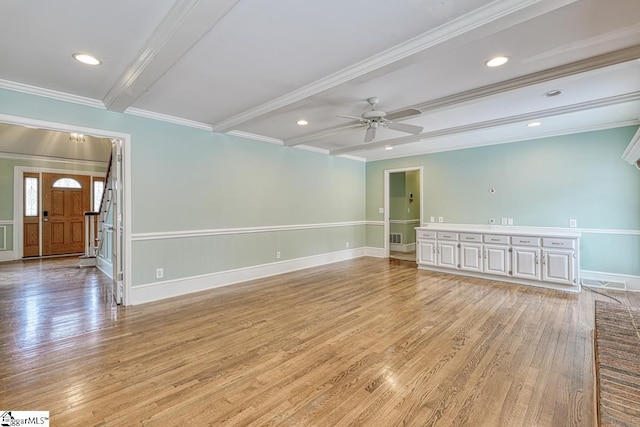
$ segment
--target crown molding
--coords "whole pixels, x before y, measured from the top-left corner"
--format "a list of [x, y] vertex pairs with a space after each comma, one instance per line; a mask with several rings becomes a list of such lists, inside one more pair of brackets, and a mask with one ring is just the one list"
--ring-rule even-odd
[[[226, 132], [241, 124], [257, 118], [294, 103], [389, 65], [473, 30], [540, 3], [548, 11], [575, 2], [575, 0], [499, 0], [491, 2], [485, 6], [388, 49], [319, 80], [258, 106], [219, 122], [212, 125], [215, 131]], [[535, 15], [541, 14], [539, 10], [531, 10]], [[519, 19], [527, 19], [526, 16]]]
[[623, 127], [640, 125], [640, 120], [627, 121], [611, 123], [604, 125], [598, 125], [573, 128], [555, 132], [540, 133], [533, 136], [526, 136], [498, 139], [482, 142], [475, 141], [462, 143], [454, 145], [448, 144], [428, 144], [418, 148], [409, 152], [391, 154], [385, 153], [385, 155], [374, 159], [368, 159], [366, 162], [410, 157], [420, 155], [432, 154], [442, 152], [452, 151], [496, 145], [548, 138], [604, 130], [613, 129]]
[[69, 102], [95, 108], [105, 109], [104, 105], [101, 101], [89, 98], [57, 91], [5, 80], [0, 79], [0, 89], [5, 89], [32, 95], [50, 98], [51, 99]]
[[305, 145], [299, 145], [294, 148], [300, 149], [306, 151], [314, 152], [322, 154], [329, 155], [329, 150], [317, 147]]
[[367, 163], [367, 159], [365, 158], [352, 155], [341, 155], [337, 157], [339, 157], [351, 160]]
[[289, 139], [284, 141], [285, 146], [295, 146], [306, 142], [315, 140], [327, 136], [336, 135], [360, 127], [364, 126], [364, 123], [346, 123], [348, 124], [339, 125], [328, 128], [315, 132], [305, 134], [301, 136]]
[[24, 160], [37, 162], [60, 163], [77, 165], [95, 167], [102, 167], [106, 168], [109, 162], [77, 159], [56, 157], [53, 157], [38, 155], [21, 154], [2, 152], [0, 150], [0, 159], [19, 160]]
[[212, 131], [211, 125], [204, 123], [195, 121], [155, 112], [129, 107], [123, 113], [133, 115], [160, 121], [171, 123], [194, 128]]
[[235, 131], [230, 131], [225, 133], [225, 134], [233, 136], [265, 142], [277, 145], [283, 145], [283, 141], [280, 139], [270, 137], [258, 134], [234, 130]]
[[577, 112], [640, 100], [640, 91], [594, 100], [549, 109], [537, 111], [490, 120], [426, 132], [420, 134], [362, 144], [347, 146], [329, 151], [331, 155], [336, 155], [381, 148], [389, 145], [394, 146], [461, 133], [521, 122]]
[[640, 159], [640, 127], [634, 135], [622, 155], [622, 159], [629, 163], [633, 165], [637, 165], [637, 163]]

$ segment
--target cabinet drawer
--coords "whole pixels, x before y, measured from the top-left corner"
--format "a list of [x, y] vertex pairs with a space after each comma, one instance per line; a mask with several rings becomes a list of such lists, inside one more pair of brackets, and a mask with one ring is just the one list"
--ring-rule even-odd
[[464, 242], [482, 242], [482, 235], [478, 234], [470, 234], [460, 233], [459, 237], [459, 241]]
[[446, 232], [437, 232], [437, 238], [440, 240], [444, 240], [457, 241], [458, 239], [458, 233]]
[[575, 244], [575, 240], [571, 239], [555, 238], [543, 238], [543, 247], [555, 248], [559, 248], [574, 249]]
[[484, 235], [484, 243], [501, 244], [509, 244], [509, 236], [503, 235]]
[[417, 239], [435, 239], [436, 237], [436, 232], [434, 231], [417, 230]]
[[540, 246], [540, 238], [538, 237], [516, 236], [512, 236], [512, 245], [521, 246]]

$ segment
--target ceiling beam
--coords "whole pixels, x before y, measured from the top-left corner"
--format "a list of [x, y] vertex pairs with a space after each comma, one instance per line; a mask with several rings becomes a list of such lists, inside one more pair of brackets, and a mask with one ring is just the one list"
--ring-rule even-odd
[[501, 93], [578, 74], [634, 60], [640, 58], [640, 44], [630, 47], [588, 58], [523, 76], [451, 95], [408, 107], [425, 112], [435, 110]]
[[234, 7], [238, 0], [219, 0], [215, 1], [201, 0], [178, 0], [137, 53], [134, 59], [121, 74], [102, 100], [107, 109], [114, 111], [123, 112], [130, 106], [145, 92], [206, 34]]
[[[494, 95], [561, 78], [595, 70], [601, 68], [626, 62], [640, 58], [640, 44], [615, 51], [567, 64], [489, 85], [472, 89], [458, 93], [406, 107], [419, 110], [423, 113], [436, 111], [463, 103], [479, 100]], [[312, 141], [334, 134], [338, 134], [357, 127], [357, 122], [333, 127], [320, 131], [304, 135], [284, 141], [286, 146], [293, 146]]]
[[506, 125], [560, 115], [578, 112], [640, 100], [640, 91], [589, 101], [543, 110], [515, 115], [506, 117], [426, 132], [420, 134], [362, 144], [358, 144], [331, 150], [330, 155], [338, 155], [381, 148], [388, 146], [396, 146], [451, 135]]
[[533, 17], [567, 5], [578, 0], [496, 0], [474, 11], [381, 52], [373, 56], [296, 90], [212, 125], [215, 132], [227, 132], [242, 124], [256, 119], [297, 102], [387, 66], [476, 29], [496, 22], [501, 19], [525, 10], [530, 11], [514, 18], [518, 21], [525, 21]]

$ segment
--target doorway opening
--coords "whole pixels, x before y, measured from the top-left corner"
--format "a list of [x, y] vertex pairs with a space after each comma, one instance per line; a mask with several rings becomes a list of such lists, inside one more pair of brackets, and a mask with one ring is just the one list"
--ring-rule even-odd
[[423, 200], [422, 195], [422, 167], [389, 170], [385, 170], [385, 249], [386, 257], [416, 262], [416, 237], [415, 228], [421, 226]]
[[[13, 236], [10, 259], [16, 260], [31, 256], [44, 256], [85, 252], [86, 244], [84, 212], [95, 211], [98, 187], [104, 189], [105, 171], [95, 169], [95, 162], [76, 159], [72, 156], [40, 156], [17, 151], [11, 158], [25, 158], [13, 167], [13, 219], [10, 224]], [[130, 268], [131, 239], [128, 221], [130, 217], [130, 166], [127, 160], [130, 156], [130, 135], [14, 116], [0, 115], [0, 124], [20, 126], [34, 131], [65, 134], [67, 144], [78, 144], [69, 138], [69, 134], [80, 134], [90, 138], [106, 140], [108, 147], [108, 157], [117, 159], [112, 173], [115, 178], [112, 184], [115, 200], [111, 218], [109, 243], [101, 253], [102, 257], [98, 261], [98, 267], [113, 281], [113, 294], [118, 304], [128, 304], [131, 275]], [[31, 202], [27, 201], [27, 193], [35, 188], [39, 193]], [[24, 159], [31, 160], [29, 166], [24, 166]]]

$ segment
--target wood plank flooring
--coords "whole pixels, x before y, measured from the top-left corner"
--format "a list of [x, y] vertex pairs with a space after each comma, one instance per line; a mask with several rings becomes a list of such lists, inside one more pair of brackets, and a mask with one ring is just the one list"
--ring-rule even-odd
[[[114, 306], [107, 279], [95, 269], [79, 269], [74, 258], [55, 260], [0, 263], [0, 410], [49, 410], [54, 426], [201, 426], [205, 425], [366, 426], [592, 426], [595, 422], [593, 356], [594, 301], [610, 299], [585, 290], [579, 295], [417, 270], [412, 262], [363, 258], [133, 307]], [[616, 297], [635, 307], [640, 306], [640, 295], [616, 293]]]

